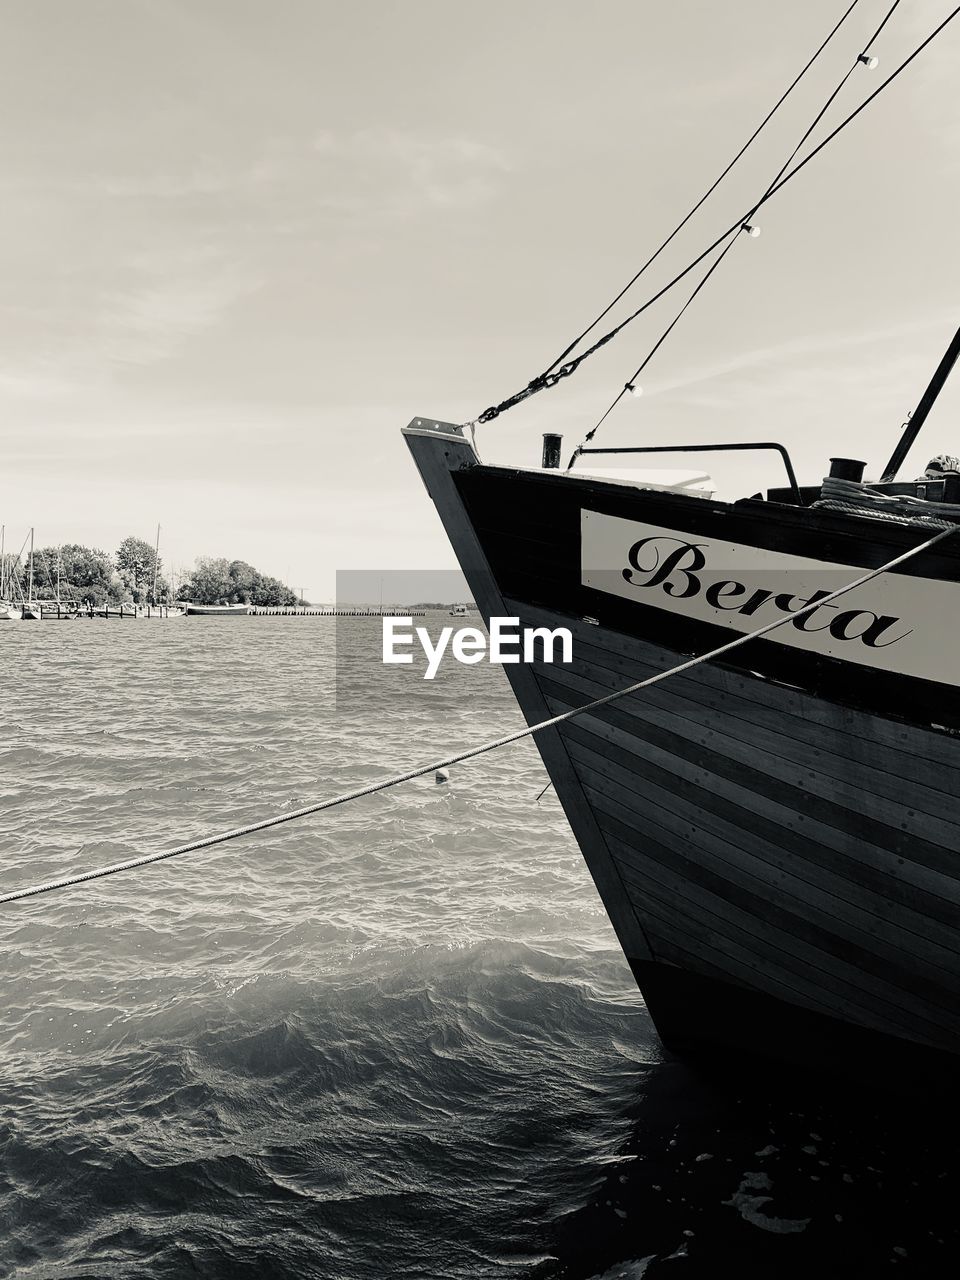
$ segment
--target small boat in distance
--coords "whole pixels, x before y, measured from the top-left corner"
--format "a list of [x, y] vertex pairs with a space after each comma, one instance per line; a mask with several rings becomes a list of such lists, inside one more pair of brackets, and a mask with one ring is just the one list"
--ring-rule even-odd
[[449, 616], [467, 616], [468, 612], [466, 605], [462, 604], [454, 604], [449, 611]]
[[186, 615], [191, 616], [234, 617], [243, 616], [249, 616], [252, 612], [252, 607], [247, 604], [227, 604], [205, 605], [186, 602], [185, 607]]

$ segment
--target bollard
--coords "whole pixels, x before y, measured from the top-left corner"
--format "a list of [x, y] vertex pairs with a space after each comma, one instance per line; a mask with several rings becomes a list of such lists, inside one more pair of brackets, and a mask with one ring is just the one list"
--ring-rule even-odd
[[867, 464], [863, 461], [846, 458], [838, 457], [830, 459], [829, 477], [860, 483], [862, 479], [864, 470]]
[[560, 458], [562, 439], [562, 435], [553, 433], [543, 433], [542, 467], [546, 469], [558, 469], [560, 465]]

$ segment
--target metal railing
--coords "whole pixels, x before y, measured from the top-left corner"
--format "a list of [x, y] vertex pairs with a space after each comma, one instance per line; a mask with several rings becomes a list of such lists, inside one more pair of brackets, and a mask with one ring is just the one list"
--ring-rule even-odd
[[577, 448], [575, 456], [603, 454], [651, 454], [675, 452], [705, 452], [758, 450], [775, 451], [780, 454], [787, 474], [789, 486], [797, 505], [802, 505], [802, 497], [794, 469], [786, 448], [777, 442], [735, 442], [727, 443], [658, 446]]

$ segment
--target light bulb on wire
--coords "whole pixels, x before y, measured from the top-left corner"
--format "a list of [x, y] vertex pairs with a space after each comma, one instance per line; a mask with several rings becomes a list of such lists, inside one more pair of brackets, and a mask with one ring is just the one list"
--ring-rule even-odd
[[625, 384], [624, 390], [636, 397], [641, 397], [643, 393], [641, 384], [629, 382]]
[[878, 56], [868, 54], [865, 52], [858, 55], [858, 62], [863, 64], [869, 70], [875, 70], [879, 63]]
[[762, 231], [758, 225], [744, 222], [740, 229], [746, 233], [750, 238], [758, 238]]

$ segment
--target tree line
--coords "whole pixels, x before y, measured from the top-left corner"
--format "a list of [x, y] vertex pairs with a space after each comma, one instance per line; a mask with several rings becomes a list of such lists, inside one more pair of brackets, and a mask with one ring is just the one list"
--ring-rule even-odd
[[176, 598], [203, 604], [226, 603], [243, 603], [261, 606], [288, 606], [300, 603], [296, 592], [276, 578], [261, 573], [248, 563], [238, 560], [201, 557], [196, 562], [193, 572], [179, 585]]
[[[300, 603], [295, 592], [279, 580], [263, 574], [245, 561], [198, 557], [193, 570], [176, 582], [170, 581], [153, 546], [141, 539], [132, 536], [125, 538], [113, 556], [100, 549], [74, 544], [41, 548], [33, 553], [33, 598], [72, 601], [99, 607], [109, 604], [155, 604], [188, 601], [203, 604], [245, 603], [263, 606], [282, 606]], [[27, 595], [29, 571], [26, 556], [5, 556], [4, 575], [7, 596], [21, 598]]]

